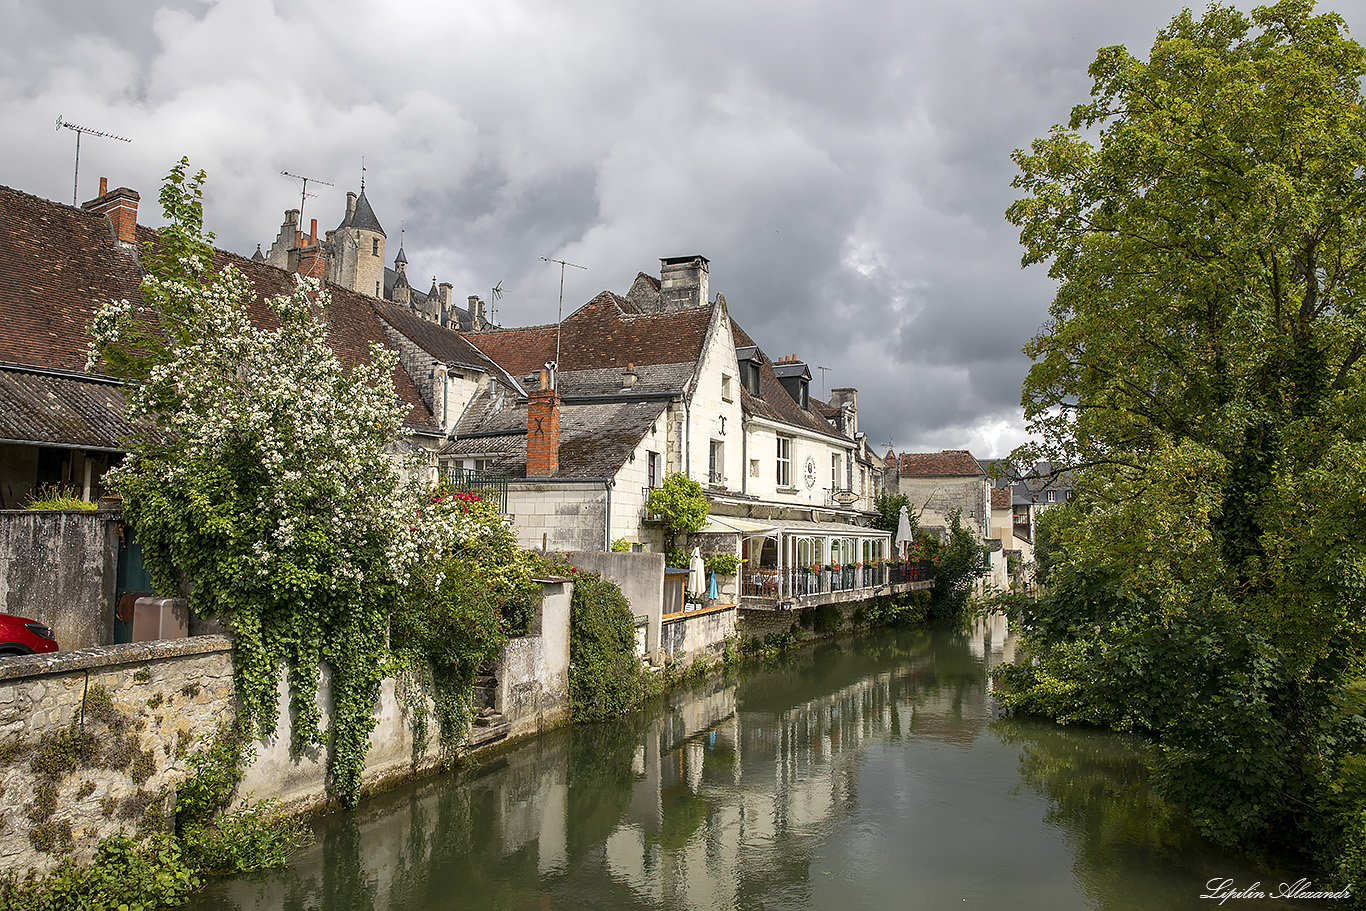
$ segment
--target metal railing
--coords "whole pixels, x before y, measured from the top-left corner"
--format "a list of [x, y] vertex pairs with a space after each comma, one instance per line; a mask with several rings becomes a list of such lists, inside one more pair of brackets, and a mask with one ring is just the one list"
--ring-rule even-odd
[[473, 493], [498, 505], [500, 513], [507, 514], [508, 486], [508, 477], [503, 473], [484, 472], [460, 468], [446, 468], [443, 475], [445, 481], [453, 490]]
[[659, 487], [646, 487], [642, 488], [642, 520], [646, 522], [662, 522], [666, 519], [663, 515], [655, 513], [651, 513], [649, 509], [649, 498], [652, 491]]

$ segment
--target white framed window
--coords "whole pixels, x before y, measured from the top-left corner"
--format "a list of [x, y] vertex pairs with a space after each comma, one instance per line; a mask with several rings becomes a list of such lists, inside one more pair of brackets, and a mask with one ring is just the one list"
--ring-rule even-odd
[[839, 482], [839, 473], [840, 457], [838, 453], [831, 453], [831, 491], [841, 490]]
[[776, 486], [781, 487], [792, 487], [791, 464], [791, 438], [777, 437], [776, 472]]
[[1046, 491], [1046, 503], [1056, 503], [1056, 491], [1050, 489]]

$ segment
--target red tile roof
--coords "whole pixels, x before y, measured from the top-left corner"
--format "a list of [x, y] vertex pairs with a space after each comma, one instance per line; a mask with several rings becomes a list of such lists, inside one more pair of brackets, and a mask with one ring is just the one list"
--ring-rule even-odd
[[987, 477], [975, 458], [966, 450], [946, 450], [935, 453], [905, 453], [900, 456], [898, 464], [900, 476], [932, 476]]
[[990, 492], [991, 500], [990, 507], [994, 509], [1011, 508], [1013, 492], [1010, 487], [993, 487]]
[[[87, 327], [100, 305], [112, 300], [140, 301], [142, 272], [136, 254], [116, 244], [106, 217], [0, 186], [0, 241], [6, 252], [0, 259], [0, 362], [71, 371], [84, 371], [88, 340]], [[329, 341], [340, 361], [353, 364], [370, 362], [370, 343], [387, 344], [371, 299], [330, 284]], [[215, 250], [214, 269], [234, 265], [252, 282], [257, 298], [247, 305], [254, 324], [272, 329], [277, 323], [265, 300], [294, 290], [294, 278], [289, 272], [221, 250]], [[396, 395], [409, 409], [408, 424], [434, 429], [435, 422], [408, 375], [396, 366], [394, 376]], [[158, 235], [152, 228], [138, 226], [138, 244], [155, 243]]]
[[[696, 362], [700, 358], [713, 306], [655, 313], [638, 313], [635, 304], [606, 290], [564, 319], [560, 342], [560, 368], [564, 371], [622, 367], [629, 363], [644, 365]], [[555, 359], [556, 325], [511, 329], [498, 329], [464, 334], [467, 341], [515, 377], [537, 372], [545, 363]]]

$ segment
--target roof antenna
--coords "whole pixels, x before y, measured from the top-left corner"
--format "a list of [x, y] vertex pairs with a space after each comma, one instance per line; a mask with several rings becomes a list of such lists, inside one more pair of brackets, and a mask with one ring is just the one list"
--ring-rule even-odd
[[825, 386], [826, 381], [825, 374], [832, 368], [821, 366], [817, 366], [817, 370], [821, 371], [822, 381], [822, 400], [827, 401], [826, 397]]
[[75, 151], [75, 161], [73, 179], [73, 206], [77, 206], [77, 190], [78, 182], [80, 137], [82, 133], [88, 133], [93, 136], [113, 139], [125, 142], [131, 142], [131, 139], [106, 132], [96, 130], [78, 125], [64, 120], [60, 114], [56, 118], [55, 130], [59, 130], [64, 127], [73, 130], [77, 135]]
[[501, 279], [491, 290], [491, 295], [489, 317], [489, 322], [496, 325], [495, 317], [496, 309], [495, 304], [504, 296], [505, 292], [502, 286], [503, 283]]
[[562, 260], [541, 256], [542, 261], [550, 263], [556, 263], [561, 265], [561, 273], [559, 303], [559, 308], [557, 318], [556, 355], [553, 374], [556, 378], [556, 382], [551, 388], [557, 388], [557, 379], [560, 357], [560, 346], [562, 326], [563, 293], [564, 279], [564, 272], [566, 265], [586, 270], [587, 267]]
[[[307, 186], [310, 180], [315, 183], [327, 186], [334, 186], [334, 184], [324, 181], [320, 179], [307, 177], [282, 170], [280, 174], [289, 178], [300, 180], [302, 183], [300, 211], [298, 226], [298, 230], [302, 231], [304, 206], [306, 198], [311, 194], [307, 194]], [[316, 197], [316, 193], [311, 195]]]

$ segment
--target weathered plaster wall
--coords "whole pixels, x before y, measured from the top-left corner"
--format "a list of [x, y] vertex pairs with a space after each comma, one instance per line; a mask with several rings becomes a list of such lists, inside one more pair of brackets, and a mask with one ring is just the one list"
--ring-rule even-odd
[[988, 538], [989, 506], [989, 489], [985, 480], [979, 477], [903, 477], [893, 480], [893, 490], [907, 495], [912, 511], [921, 510], [919, 527], [929, 530], [948, 528], [947, 516], [954, 509], [960, 509], [962, 524], [982, 539]]
[[0, 512], [0, 608], [6, 613], [29, 617], [51, 626], [62, 649], [83, 648], [112, 643], [112, 614], [117, 565], [119, 537], [112, 514], [84, 510], [64, 511], [23, 511]]

